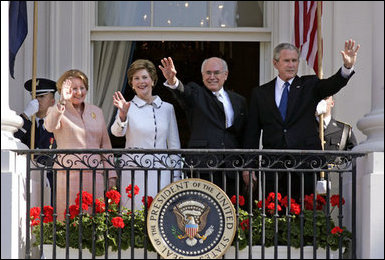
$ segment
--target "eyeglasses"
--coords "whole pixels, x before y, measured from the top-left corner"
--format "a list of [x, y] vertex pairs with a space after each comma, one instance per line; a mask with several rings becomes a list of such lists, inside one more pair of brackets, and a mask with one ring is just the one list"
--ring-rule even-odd
[[217, 76], [224, 72], [225, 71], [221, 71], [217, 70], [218, 71], [205, 71], [204, 74], [208, 76], [212, 76], [211, 75]]

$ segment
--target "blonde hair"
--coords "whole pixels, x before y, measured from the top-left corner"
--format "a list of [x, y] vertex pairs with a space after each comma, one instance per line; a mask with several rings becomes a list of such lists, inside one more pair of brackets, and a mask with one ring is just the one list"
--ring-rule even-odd
[[154, 83], [154, 87], [156, 85], [158, 78], [155, 66], [151, 61], [144, 59], [138, 59], [131, 64], [127, 72], [128, 85], [129, 84], [132, 88], [132, 80], [133, 76], [137, 71], [145, 69], [149, 74]]
[[89, 85], [88, 87], [88, 77], [81, 71], [76, 69], [72, 69], [67, 71], [57, 80], [56, 85], [58, 92], [61, 93], [62, 85], [63, 83], [66, 79], [77, 78], [81, 79], [84, 85], [88, 92]]

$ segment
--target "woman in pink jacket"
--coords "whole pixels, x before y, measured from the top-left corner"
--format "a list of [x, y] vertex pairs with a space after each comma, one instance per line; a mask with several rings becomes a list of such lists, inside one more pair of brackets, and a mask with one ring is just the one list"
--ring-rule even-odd
[[[86, 103], [85, 100], [88, 89], [88, 77], [82, 72], [76, 69], [67, 71], [61, 76], [57, 82], [57, 87], [58, 91], [61, 95], [59, 102], [54, 106], [49, 109], [45, 122], [45, 127], [49, 132], [53, 132], [57, 143], [57, 149], [112, 149], [111, 145], [102, 111], [99, 107]], [[100, 167], [111, 168], [109, 164], [98, 155], [89, 156], [89, 154], [62, 155], [58, 155], [58, 162], [63, 164], [71, 169], [77, 169], [88, 168], [82, 162], [89, 164], [94, 168]], [[66, 170], [57, 172], [57, 212], [59, 221], [64, 219], [64, 213], [66, 209]], [[76, 196], [79, 192], [80, 170], [71, 170], [69, 173], [69, 181], [70, 185], [69, 196], [69, 206], [75, 203]], [[104, 171], [100, 170], [96, 171], [95, 192], [95, 199], [104, 197]], [[93, 193], [92, 170], [83, 171], [82, 189], [91, 194]], [[109, 171], [109, 179], [113, 184], [116, 180], [116, 173], [113, 171]], [[62, 168], [62, 165], [55, 164], [55, 168]], [[108, 161], [113, 161], [110, 156]]]

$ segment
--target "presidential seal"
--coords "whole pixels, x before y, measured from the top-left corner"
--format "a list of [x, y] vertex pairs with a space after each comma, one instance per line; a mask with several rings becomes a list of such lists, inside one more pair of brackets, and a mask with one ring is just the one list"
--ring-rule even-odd
[[158, 253], [165, 258], [218, 258], [222, 256], [231, 245], [236, 231], [236, 217], [235, 210], [230, 200], [223, 190], [209, 181], [193, 178], [178, 181], [170, 184], [159, 192], [152, 202], [147, 219], [147, 228], [150, 240]]

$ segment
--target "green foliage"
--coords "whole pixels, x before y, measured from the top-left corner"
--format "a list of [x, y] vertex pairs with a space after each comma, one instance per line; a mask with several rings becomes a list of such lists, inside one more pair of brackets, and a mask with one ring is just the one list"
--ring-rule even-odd
[[[332, 250], [336, 250], [339, 248], [340, 238], [343, 247], [348, 248], [352, 235], [344, 226], [341, 233], [332, 234], [332, 229], [336, 227], [334, 222], [329, 216], [328, 218], [323, 210], [316, 210], [315, 214], [315, 218], [313, 218], [313, 210], [304, 210], [299, 215], [291, 214], [282, 214], [278, 216], [275, 216], [265, 211], [265, 217], [262, 216], [262, 209], [257, 208], [253, 209], [252, 224], [252, 245], [262, 245], [263, 241], [266, 247], [274, 246], [275, 238], [275, 234], [277, 235], [278, 245], [288, 245], [288, 231], [290, 225], [290, 244], [292, 247], [299, 248], [300, 246], [301, 237], [303, 237], [303, 246], [313, 246], [314, 235], [316, 238], [316, 247], [326, 248], [328, 244]], [[237, 236], [240, 250], [244, 249], [248, 244], [249, 233], [250, 231], [249, 225], [242, 225], [242, 221], [250, 221], [248, 212], [240, 208], [239, 213], [239, 222], [240, 224]], [[327, 219], [329, 218], [329, 230], [327, 230]], [[301, 218], [303, 221], [303, 228], [301, 234]], [[265, 239], [266, 240], [262, 241], [263, 235], [263, 231], [264, 229]], [[275, 227], [277, 222], [277, 233]], [[235, 239], [232, 244], [235, 245]]]
[[[94, 240], [95, 252], [96, 256], [102, 256], [105, 252], [106, 241], [113, 251], [117, 251], [119, 247], [119, 233], [121, 233], [121, 238], [120, 242], [121, 250], [125, 250], [131, 247], [131, 222], [133, 219], [134, 225], [133, 231], [134, 235], [134, 248], [143, 248], [146, 243], [148, 251], [155, 251], [149, 239], [145, 234], [147, 233], [145, 229], [146, 221], [144, 213], [144, 209], [132, 212], [124, 207], [119, 215], [119, 213], [117, 205], [109, 201], [108, 210], [98, 213], [93, 216], [84, 211], [81, 218], [80, 214], [68, 219], [68, 226], [65, 220], [56, 222], [56, 243], [58, 247], [64, 248], [66, 245], [67, 233], [69, 247], [78, 249], [80, 241], [83, 249], [87, 249], [92, 253], [92, 245]], [[54, 236], [54, 231], [53, 222], [43, 223], [43, 244], [53, 244]], [[32, 246], [40, 246], [40, 224], [32, 226], [32, 233], [36, 239]], [[124, 228], [116, 228], [111, 221], [114, 217], [119, 217], [123, 218]], [[82, 234], [81, 241], [79, 239], [80, 229]]]

